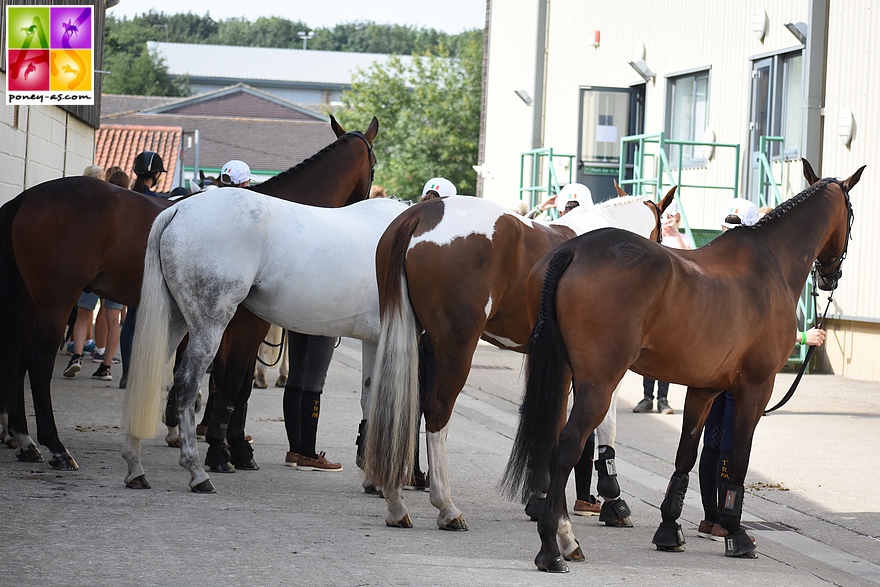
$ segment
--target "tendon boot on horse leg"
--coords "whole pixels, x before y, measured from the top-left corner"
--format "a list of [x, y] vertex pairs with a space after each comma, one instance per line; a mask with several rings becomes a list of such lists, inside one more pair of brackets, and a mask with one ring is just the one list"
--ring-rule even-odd
[[620, 496], [620, 488], [617, 478], [614, 447], [606, 446], [599, 446], [596, 467], [598, 477], [597, 492], [603, 499], [599, 520], [609, 526], [630, 528], [634, 526], [630, 519], [631, 511], [628, 505]]
[[179, 448], [180, 444], [179, 423], [177, 400], [177, 394], [174, 386], [172, 386], [168, 393], [163, 420], [168, 429], [165, 439], [165, 441], [169, 447]]
[[726, 484], [722, 484], [720, 488], [724, 494], [724, 498], [720, 508], [720, 524], [729, 532], [725, 537], [725, 556], [744, 558], [757, 558], [755, 551], [756, 547], [754, 541], [740, 525], [742, 514], [744, 487]]
[[[242, 383], [229, 424], [226, 436], [227, 445], [229, 449], [231, 463], [237, 470], [254, 471], [259, 470], [259, 466], [253, 457], [254, 451], [245, 434], [245, 426], [247, 418], [247, 410], [251, 389], [251, 382], [248, 376]], [[253, 365], [249, 371], [253, 372]]]
[[660, 508], [662, 521], [652, 540], [659, 550], [674, 552], [684, 552], [685, 539], [681, 526], [677, 521], [681, 514], [689, 480], [688, 474], [682, 474], [677, 472], [672, 475], [663, 501]]
[[235, 473], [235, 467], [231, 462], [231, 455], [226, 443], [229, 424], [236, 406], [214, 396], [213, 409], [209, 417], [206, 435], [206, 440], [209, 446], [206, 455], [205, 464], [212, 472], [227, 473]]

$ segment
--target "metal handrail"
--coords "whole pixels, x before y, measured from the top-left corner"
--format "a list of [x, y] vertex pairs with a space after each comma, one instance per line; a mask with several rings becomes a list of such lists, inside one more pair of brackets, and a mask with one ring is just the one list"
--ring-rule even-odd
[[[573, 161], [576, 155], [570, 155], [554, 153], [553, 148], [540, 148], [521, 153], [520, 180], [520, 199], [524, 200], [524, 194], [531, 210], [541, 202], [540, 194], [547, 194], [548, 198], [551, 194], [558, 194], [561, 187], [553, 162], [554, 158], [563, 158], [568, 159], [569, 178], [567, 183], [572, 183]], [[526, 157], [531, 157], [531, 172], [528, 187], [525, 182], [526, 162]], [[541, 161], [546, 157], [546, 174], [542, 170]], [[555, 217], [555, 208], [549, 213]], [[546, 184], [543, 182], [546, 175]]]

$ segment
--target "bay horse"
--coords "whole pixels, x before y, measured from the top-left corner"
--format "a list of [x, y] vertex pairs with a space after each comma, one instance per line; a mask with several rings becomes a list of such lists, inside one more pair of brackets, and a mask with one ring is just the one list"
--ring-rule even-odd
[[[49, 464], [55, 469], [68, 470], [79, 468], [59, 437], [52, 410], [50, 385], [55, 356], [61, 342], [68, 317], [82, 290], [93, 291], [104, 297], [133, 307], [139, 303], [144, 253], [151, 224], [158, 214], [173, 204], [167, 200], [139, 194], [96, 179], [76, 176], [54, 180], [34, 186], [0, 207], [0, 323], [7, 345], [0, 354], [0, 437], [10, 445], [17, 445], [16, 457], [23, 462], [42, 462], [43, 456], [29, 435], [24, 404], [24, 380], [26, 371], [30, 376], [39, 442], [48, 447], [52, 454]], [[261, 184], [253, 190], [317, 206], [339, 206], [366, 198], [372, 181], [373, 166], [372, 141], [379, 128], [375, 117], [365, 133], [347, 132], [331, 117], [331, 126], [338, 139], [315, 156]], [[230, 353], [232, 367], [246, 369], [247, 357], [238, 360]], [[253, 328], [254, 318], [243, 317], [243, 329]], [[261, 339], [259, 331], [244, 337]]]
[[224, 330], [240, 304], [263, 319], [291, 331], [312, 335], [353, 337], [363, 341], [365, 381], [370, 376], [379, 328], [379, 306], [374, 263], [376, 245], [389, 223], [409, 206], [391, 199], [371, 199], [333, 210], [291, 203], [238, 188], [219, 188], [204, 197], [188, 198], [156, 217], [147, 244], [144, 273], [132, 362], [123, 411], [123, 424], [127, 433], [123, 454], [128, 464], [126, 483], [146, 478], [140, 457], [141, 439], [154, 436], [158, 422], [160, 388], [167, 363], [185, 334], [190, 337], [174, 376], [174, 386], [177, 391], [180, 432], [180, 463], [191, 475], [189, 486], [195, 492], [212, 493], [215, 489], [199, 460], [196, 438], [194, 403], [202, 376], [218, 350]]
[[479, 338], [505, 349], [523, 352], [532, 326], [524, 307], [526, 277], [531, 268], [547, 251], [572, 237], [601, 227], [618, 226], [658, 239], [660, 211], [672, 200], [674, 189], [661, 203], [661, 209], [644, 197], [619, 197], [594, 206], [581, 206], [549, 224], [526, 219], [491, 201], [465, 196], [452, 196], [424, 201], [395, 219], [379, 241], [376, 261], [382, 329], [373, 377], [374, 389], [367, 429], [365, 468], [367, 482], [381, 488], [387, 502], [386, 525], [394, 527], [412, 527], [400, 490], [413, 472], [413, 452], [419, 424], [418, 346], [421, 333], [427, 333], [436, 355], [436, 374], [425, 393], [424, 410], [430, 473], [430, 501], [439, 511], [436, 524], [443, 530], [467, 530], [465, 519], [452, 501], [446, 454], [448, 424], [456, 400], [467, 378]]
[[[667, 248], [628, 232], [612, 229], [596, 231], [568, 241], [548, 253], [532, 268], [527, 285], [528, 316], [535, 325], [529, 342], [522, 416], [502, 485], [508, 495], [526, 494], [535, 469], [549, 463], [552, 478], [545, 508], [537, 524], [542, 546], [534, 562], [541, 571], [568, 572], [567, 560], [583, 560], [583, 554], [573, 534], [565, 503], [565, 483], [588, 437], [607, 411], [612, 391], [628, 369], [649, 378], [687, 385], [682, 429], [673, 472], [661, 508], [662, 522], [652, 541], [661, 550], [682, 551], [685, 540], [678, 520], [706, 418], [714, 397], [728, 389], [735, 395], [734, 441], [728, 479], [719, 492], [720, 525], [726, 530], [725, 555], [735, 557], [754, 557], [754, 544], [740, 524], [746, 475], [754, 431], [772, 393], [775, 378], [791, 353], [797, 301], [813, 265], [819, 289], [830, 291], [837, 287], [854, 217], [848, 193], [859, 182], [864, 166], [844, 181], [818, 178], [806, 160], [802, 161], [809, 188], [779, 206], [753, 226], [732, 229], [695, 251]], [[567, 423], [559, 430], [566, 374], [574, 377], [575, 399]]]

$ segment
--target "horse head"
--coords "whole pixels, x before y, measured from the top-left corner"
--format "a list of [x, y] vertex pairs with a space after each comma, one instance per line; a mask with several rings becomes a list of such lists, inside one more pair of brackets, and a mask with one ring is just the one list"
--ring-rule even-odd
[[851, 176], [842, 182], [832, 178], [821, 179], [816, 175], [808, 161], [803, 159], [803, 169], [805, 178], [811, 186], [817, 186], [822, 182], [826, 182], [819, 188], [839, 193], [844, 205], [839, 207], [836, 213], [838, 217], [829, 226], [829, 232], [815, 262], [814, 267], [817, 287], [825, 291], [834, 291], [842, 274], [842, 263], [846, 256], [853, 219], [853, 212], [849, 196], [849, 192], [858, 182], [866, 166], [862, 166]]
[[375, 168], [377, 161], [373, 148], [373, 141], [378, 132], [379, 125], [378, 119], [374, 116], [366, 131], [362, 133], [358, 131], [346, 131], [339, 123], [334, 116], [330, 115], [331, 123], [331, 127], [338, 139], [342, 139], [346, 134], [350, 137], [349, 141], [358, 139], [362, 140], [368, 151], [367, 163], [369, 166], [369, 172], [368, 179], [366, 173], [367, 169], [363, 169], [363, 173], [357, 174], [360, 178], [355, 186], [354, 186], [346, 205], [366, 199], [368, 199], [374, 176]]

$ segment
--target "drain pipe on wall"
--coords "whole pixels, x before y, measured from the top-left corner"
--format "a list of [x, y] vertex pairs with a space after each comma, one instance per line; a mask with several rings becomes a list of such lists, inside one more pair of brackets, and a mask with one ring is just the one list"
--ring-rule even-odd
[[533, 115], [532, 149], [538, 149], [543, 147], [544, 113], [546, 78], [548, 23], [549, 0], [538, 0], [538, 9], [535, 72]]
[[823, 112], [825, 104], [825, 87], [827, 68], [827, 40], [829, 5], [831, 0], [809, 0], [808, 31], [805, 47], [803, 129], [801, 151], [802, 157], [810, 162], [818, 174], [822, 177], [823, 124]]

